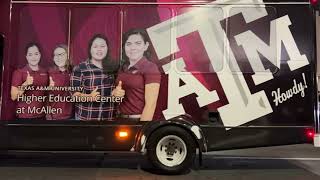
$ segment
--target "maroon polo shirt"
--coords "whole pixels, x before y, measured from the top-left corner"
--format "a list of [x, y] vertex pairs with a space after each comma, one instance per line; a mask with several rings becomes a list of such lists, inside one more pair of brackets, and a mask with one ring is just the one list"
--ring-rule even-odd
[[129, 115], [133, 115], [142, 114], [143, 109], [145, 104], [145, 85], [151, 83], [160, 83], [161, 75], [159, 70], [156, 64], [147, 60], [146, 58], [142, 58], [133, 66], [128, 69], [128, 65], [124, 65], [122, 69], [118, 74], [117, 80], [115, 86], [118, 85], [118, 81], [122, 81], [122, 87], [125, 91], [125, 96], [123, 100], [120, 104], [119, 109], [121, 114]]
[[[47, 120], [63, 120], [68, 119], [72, 116], [73, 108], [73, 104], [69, 102], [49, 102], [48, 105], [52, 108], [58, 109], [58, 108], [62, 109], [62, 113], [54, 113], [47, 115]], [[54, 86], [57, 87], [66, 87], [70, 86], [70, 74], [72, 74], [68, 71], [61, 71], [57, 68], [53, 68], [48, 71], [49, 75], [49, 77], [51, 76], [54, 82]], [[65, 97], [71, 96], [71, 93], [68, 91], [61, 91], [55, 90], [53, 91], [49, 91], [49, 95], [51, 95]]]
[[[26, 80], [27, 76], [27, 71], [33, 78], [33, 84], [34, 90], [25, 90], [24, 93], [25, 96], [29, 96], [33, 95], [38, 96], [45, 96], [46, 92], [43, 90], [36, 90], [37, 87], [42, 86], [47, 86], [48, 84], [48, 75], [46, 71], [41, 67], [40, 66], [38, 71], [33, 71], [27, 64], [26, 66], [20, 69], [15, 70], [13, 74], [12, 81], [12, 86], [17, 87], [22, 85]], [[28, 104], [24, 101], [18, 101], [17, 104], [17, 108], [25, 108], [25, 112], [17, 114], [18, 119], [19, 118], [40, 118], [45, 116], [45, 114], [43, 113], [37, 113], [30, 111], [27, 110], [29, 106], [29, 108], [41, 108], [45, 106], [45, 102], [33, 101], [29, 104]]]

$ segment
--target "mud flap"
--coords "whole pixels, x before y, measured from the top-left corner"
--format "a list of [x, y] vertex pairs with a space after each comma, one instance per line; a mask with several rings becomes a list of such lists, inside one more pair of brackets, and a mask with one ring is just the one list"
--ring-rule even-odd
[[320, 147], [320, 134], [318, 133], [319, 134], [315, 134], [314, 137], [314, 146], [316, 147]]

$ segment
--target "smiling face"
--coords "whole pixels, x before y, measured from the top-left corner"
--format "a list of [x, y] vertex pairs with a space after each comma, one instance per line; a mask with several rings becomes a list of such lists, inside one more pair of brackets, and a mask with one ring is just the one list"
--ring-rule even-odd
[[41, 58], [41, 54], [37, 46], [32, 46], [30, 47], [29, 47], [26, 54], [26, 58], [29, 65], [33, 66], [37, 66], [39, 63]]
[[67, 58], [67, 53], [65, 49], [60, 47], [59, 47], [55, 49], [53, 54], [54, 54], [53, 60], [54, 60], [55, 65], [61, 68], [61, 67], [65, 67], [66, 66]]
[[91, 47], [90, 50], [91, 55], [92, 59], [97, 60], [99, 61], [104, 59], [107, 55], [108, 52], [108, 48], [107, 44], [105, 40], [101, 38], [96, 38], [93, 42]]
[[125, 51], [126, 55], [129, 59], [129, 61], [135, 61], [140, 60], [143, 56], [145, 51], [147, 51], [149, 44], [149, 42], [145, 42], [140, 34], [133, 34], [129, 36], [128, 39], [125, 44]]

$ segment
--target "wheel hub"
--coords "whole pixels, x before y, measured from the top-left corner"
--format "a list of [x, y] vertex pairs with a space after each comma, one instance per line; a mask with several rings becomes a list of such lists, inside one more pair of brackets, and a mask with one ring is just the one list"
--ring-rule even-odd
[[167, 166], [171, 166], [170, 167], [178, 165], [182, 163], [186, 157], [187, 151], [186, 145], [184, 141], [179, 137], [174, 135], [169, 135], [162, 138], [157, 145], [156, 150], [157, 156], [160, 162]]
[[173, 156], [176, 152], [177, 154], [178, 148], [175, 144], [176, 143], [170, 142], [169, 141], [168, 145], [164, 146], [166, 147], [165, 153], [166, 152], [168, 156]]

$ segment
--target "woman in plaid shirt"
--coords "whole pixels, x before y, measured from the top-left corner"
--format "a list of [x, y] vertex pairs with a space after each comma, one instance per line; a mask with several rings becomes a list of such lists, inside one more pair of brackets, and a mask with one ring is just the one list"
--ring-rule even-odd
[[78, 87], [82, 87], [85, 89], [81, 92], [76, 92], [72, 95], [87, 99], [88, 101], [75, 104], [75, 118], [78, 120], [112, 120], [112, 117], [114, 109], [114, 104], [111, 102], [100, 102], [99, 100], [101, 96], [111, 96], [112, 91], [114, 87], [114, 74], [117, 70], [118, 67], [116, 63], [112, 61], [109, 56], [108, 39], [103, 35], [97, 34], [89, 41], [88, 52], [88, 59], [75, 67], [71, 76], [71, 86]]

